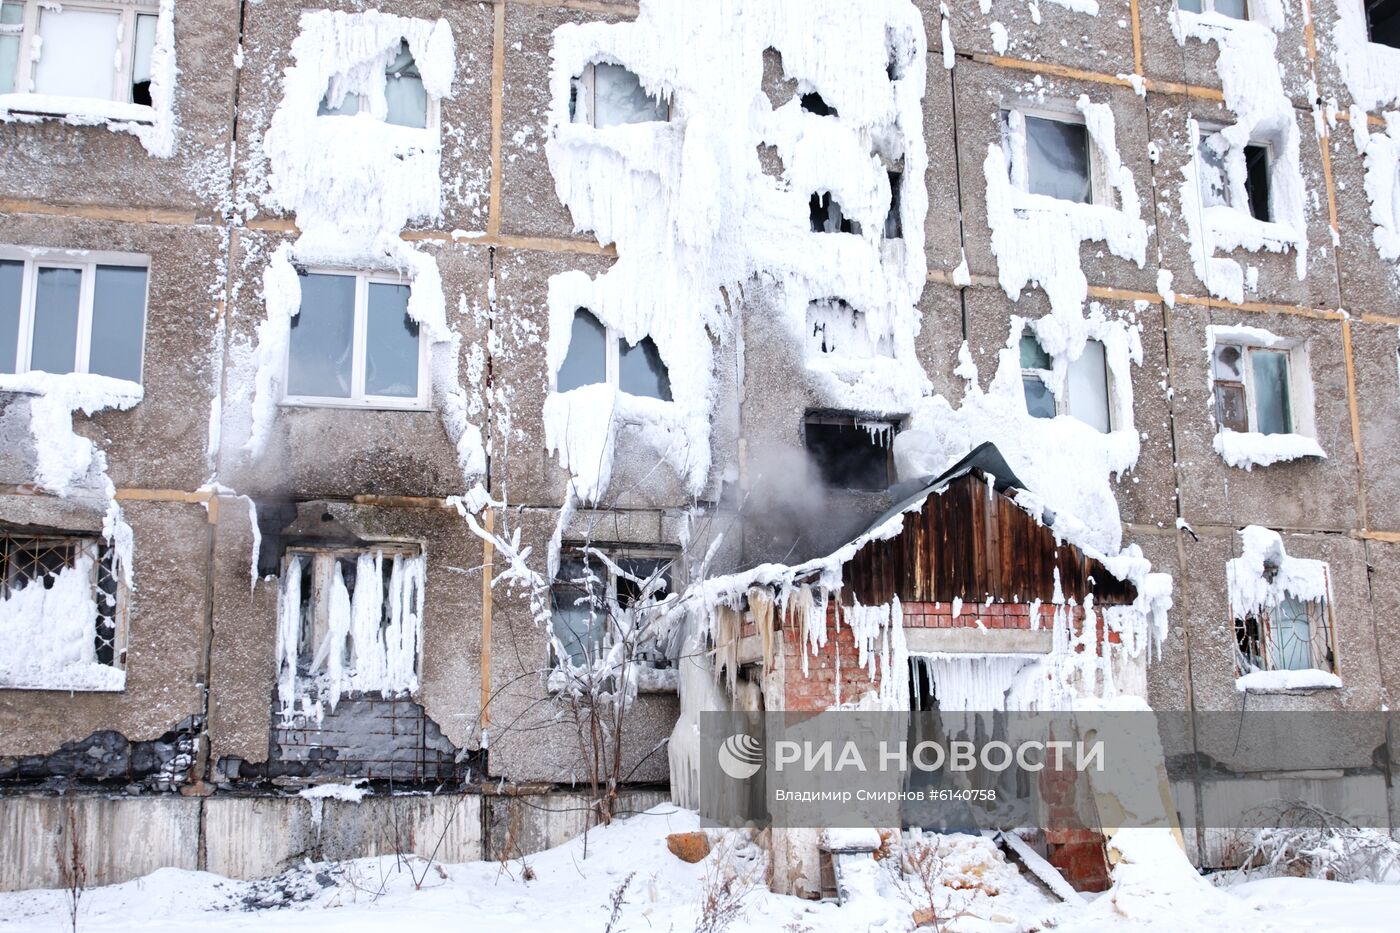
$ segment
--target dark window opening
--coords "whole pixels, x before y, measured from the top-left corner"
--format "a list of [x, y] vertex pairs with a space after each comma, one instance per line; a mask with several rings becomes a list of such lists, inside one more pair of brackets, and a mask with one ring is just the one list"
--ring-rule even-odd
[[902, 239], [902, 220], [901, 215], [902, 193], [902, 171], [889, 171], [888, 176], [890, 191], [890, 205], [885, 219], [884, 230], [884, 239]]
[[[627, 620], [622, 614], [645, 610], [665, 600], [670, 592], [674, 555], [647, 547], [645, 556], [606, 549], [607, 561], [581, 545], [566, 545], [551, 590], [551, 630], [559, 644], [551, 646], [551, 667], [561, 661], [560, 648], [574, 665], [590, 665], [620, 635], [632, 630], [637, 620]], [[664, 669], [674, 665], [674, 653], [664, 638], [642, 639], [635, 641], [632, 660], [647, 668]]]
[[582, 386], [606, 382], [606, 328], [591, 312], [579, 307], [574, 316], [569, 348], [557, 375], [557, 391], [565, 392]]
[[836, 109], [828, 105], [818, 92], [809, 92], [801, 96], [801, 106], [803, 110], [818, 116], [830, 116], [834, 117], [838, 115]]
[[628, 345], [625, 340], [619, 340], [619, 390], [633, 395], [649, 397], [671, 402], [672, 397], [668, 371], [652, 339], [647, 337], [634, 345]]
[[1369, 41], [1400, 49], [1400, 0], [1366, 0], [1365, 9]]
[[860, 224], [844, 216], [840, 203], [829, 193], [812, 193], [809, 206], [811, 231], [821, 233], [850, 233], [859, 235], [861, 231]]
[[889, 487], [892, 477], [892, 441], [894, 426], [888, 423], [860, 421], [850, 416], [830, 416], [808, 415], [805, 424], [805, 445], [823, 480], [829, 487], [853, 490], [883, 491]]
[[1269, 181], [1269, 154], [1266, 146], [1258, 145], [1246, 145], [1245, 150], [1246, 174], [1245, 186], [1250, 215], [1258, 220], [1271, 221]]

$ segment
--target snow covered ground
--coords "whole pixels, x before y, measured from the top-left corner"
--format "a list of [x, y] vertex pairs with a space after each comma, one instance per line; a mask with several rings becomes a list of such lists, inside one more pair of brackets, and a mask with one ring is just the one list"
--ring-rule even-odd
[[[133, 882], [85, 891], [76, 928], [83, 931], [296, 931], [300, 933], [455, 929], [506, 933], [609, 930], [615, 891], [623, 890], [612, 932], [702, 930], [703, 905], [727, 867], [761, 873], [756, 847], [721, 842], [702, 863], [686, 864], [667, 851], [666, 834], [698, 829], [696, 814], [666, 805], [588, 835], [522, 861], [444, 865], [384, 858], [302, 866], [273, 879], [245, 882], [206, 873], [164, 869]], [[1084, 906], [1061, 905], [1001, 860], [985, 839], [941, 836], [945, 886], [938, 895], [965, 915], [944, 926], [953, 931], [1072, 931], [1149, 929], [1207, 931], [1393, 930], [1400, 908], [1400, 885], [1353, 885], [1299, 878], [1257, 880], [1217, 891], [1203, 881], [1146, 870]], [[770, 894], [762, 884], [731, 883], [730, 895], [741, 896], [730, 933], [907, 930], [924, 891], [899, 888], [888, 859], [851, 878], [852, 898], [843, 906]], [[0, 894], [0, 930], [53, 931], [71, 930], [66, 895], [58, 890]], [[1181, 884], [1199, 885], [1198, 896], [1182, 897]]]

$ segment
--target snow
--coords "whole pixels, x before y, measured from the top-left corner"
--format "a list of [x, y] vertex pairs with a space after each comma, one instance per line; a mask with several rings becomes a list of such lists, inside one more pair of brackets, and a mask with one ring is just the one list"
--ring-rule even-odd
[[[871, 345], [888, 345], [890, 354], [861, 358], [808, 352], [807, 365], [823, 408], [901, 414], [929, 385], [914, 349], [921, 319], [916, 304], [927, 274], [924, 250], [881, 237], [891, 196], [889, 170], [902, 167], [900, 221], [911, 237], [923, 228], [927, 206], [922, 102], [927, 49], [919, 11], [906, 0], [876, 0], [857, 9], [836, 0], [819, 0], [796, 9], [784, 1], [756, 6], [737, 19], [725, 5], [643, 2], [635, 22], [567, 24], [555, 30], [546, 150], [558, 197], [569, 208], [576, 228], [617, 249], [618, 261], [602, 274], [564, 272], [550, 280], [547, 357], [551, 381], [567, 353], [575, 309], [584, 307], [631, 344], [651, 336], [669, 375], [674, 401], [640, 406], [620, 393], [600, 411], [586, 397], [607, 395], [589, 386], [584, 398], [565, 400], [556, 392], [546, 404], [546, 445], [573, 474], [578, 498], [591, 502], [606, 492], [614, 444], [635, 437], [672, 465], [689, 492], [699, 495], [711, 473], [711, 416], [716, 400], [713, 343], [733, 338], [737, 319], [730, 297], [762, 272], [777, 312], [800, 347], [811, 302], [840, 297], [864, 316]], [[599, 60], [622, 65], [637, 75], [644, 90], [671, 103], [671, 121], [596, 127], [569, 119], [570, 81]], [[769, 46], [782, 51], [784, 69], [803, 91], [818, 90], [840, 117], [820, 117], [802, 110], [798, 98], [771, 102], [762, 91], [762, 54]], [[829, 191], [862, 235], [813, 233], [808, 224], [808, 198]], [[781, 179], [763, 174], [755, 149], [761, 144], [776, 148], [785, 170]], [[825, 54], [833, 44], [847, 50], [842, 57]], [[885, 71], [893, 55], [897, 65], [894, 81]]]
[[[236, 881], [205, 872], [166, 868], [126, 884], [88, 888], [80, 901], [79, 928], [96, 933], [136, 930], [164, 933], [198, 928], [208, 933], [256, 929], [276, 933], [369, 933], [386, 929], [470, 928], [512, 933], [607, 928], [614, 892], [626, 882], [616, 931], [697, 929], [706, 895], [727, 874], [742, 897], [730, 933], [804, 930], [810, 933], [845, 933], [852, 930], [908, 931], [914, 909], [927, 905], [921, 884], [900, 884], [899, 857], [842, 861], [847, 903], [816, 902], [770, 893], [763, 885], [764, 861], [743, 831], [709, 830], [713, 853], [698, 864], [686, 864], [666, 851], [667, 833], [702, 831], [696, 813], [666, 804], [608, 826], [528, 858], [450, 865], [394, 856], [298, 865], [272, 880]], [[1025, 877], [983, 836], [906, 833], [891, 840], [897, 855], [931, 847], [941, 863], [933, 895], [951, 918], [945, 928], [956, 933], [1048, 929], [1060, 931], [1134, 931], [1190, 929], [1202, 933], [1307, 933], [1319, 929], [1388, 933], [1400, 908], [1400, 885], [1341, 884], [1306, 878], [1273, 878], [1216, 889], [1190, 869], [1167, 831], [1123, 830], [1112, 843], [1119, 858], [1112, 890], [1085, 903], [1058, 903]], [[13, 927], [34, 933], [57, 933], [71, 929], [64, 891], [0, 892], [0, 912]]]
[[1373, 111], [1400, 101], [1400, 50], [1368, 41], [1368, 30], [1362, 0], [1340, 0], [1335, 4], [1336, 18], [1330, 29], [1335, 48], [1332, 57], [1355, 104], [1364, 111]]
[[[1228, 465], [1250, 471], [1255, 467], [1307, 457], [1326, 458], [1326, 453], [1314, 437], [1295, 429], [1311, 423], [1313, 402], [1311, 392], [1311, 380], [1306, 375], [1307, 361], [1306, 347], [1295, 347], [1290, 360], [1290, 371], [1302, 368], [1305, 377], [1293, 379], [1292, 415], [1295, 431], [1291, 433], [1238, 432], [1219, 425], [1213, 441], [1214, 449]], [[1210, 418], [1215, 421], [1214, 394], [1214, 351], [1217, 343], [1228, 343], [1267, 348], [1285, 348], [1291, 346], [1289, 340], [1263, 328], [1237, 324], [1230, 326], [1211, 325], [1207, 327], [1206, 364]]]
[[1370, 208], [1370, 216], [1374, 226], [1373, 241], [1381, 258], [1391, 264], [1400, 259], [1400, 203], [1400, 188], [1397, 184], [1397, 175], [1400, 171], [1400, 112], [1388, 111], [1385, 115], [1386, 127], [1384, 132], [1368, 133], [1366, 113], [1353, 113], [1351, 122], [1358, 151], [1364, 155], [1365, 174], [1364, 185]]
[[333, 800], [354, 803], [358, 803], [374, 792], [362, 780], [354, 783], [330, 783], [317, 785], [300, 790], [297, 795], [304, 799], [316, 801]]
[[96, 601], [94, 557], [88, 548], [79, 550], [72, 564], [60, 570], [47, 584], [35, 579], [0, 600], [0, 680], [0, 688], [55, 689], [82, 691], [118, 691], [125, 688], [125, 671], [97, 661], [95, 643], [98, 609]]
[[[1240, 263], [1220, 254], [1242, 249], [1247, 251], [1294, 252], [1296, 273], [1300, 280], [1306, 276], [1308, 244], [1304, 186], [1299, 163], [1300, 134], [1292, 104], [1284, 91], [1275, 56], [1277, 40], [1274, 32], [1285, 27], [1280, 0], [1258, 4], [1258, 20], [1236, 20], [1216, 13], [1198, 14], [1173, 8], [1168, 14], [1173, 34], [1183, 47], [1189, 38], [1217, 44], [1219, 51], [1217, 67], [1227, 108], [1236, 114], [1236, 122], [1218, 133], [1227, 146], [1226, 169], [1234, 206], [1204, 206], [1200, 185], [1201, 162], [1195, 146], [1201, 131], [1194, 117], [1187, 118], [1187, 140], [1192, 147], [1190, 160], [1182, 169], [1183, 182], [1179, 187], [1182, 217], [1187, 224], [1195, 273], [1213, 295], [1238, 304], [1244, 302], [1245, 273]], [[1244, 146], [1261, 141], [1270, 144], [1270, 202], [1275, 220], [1270, 222], [1255, 219], [1246, 211]]]
[[1275, 691], [1301, 689], [1340, 689], [1343, 685], [1341, 679], [1335, 674], [1314, 669], [1304, 670], [1280, 670], [1254, 671], [1236, 679], [1236, 688], [1239, 692], [1262, 691]]
[[151, 52], [150, 106], [102, 99], [32, 93], [32, 78], [23, 91], [0, 95], [0, 122], [38, 122], [57, 119], [73, 125], [106, 125], [110, 131], [128, 133], [138, 138], [149, 154], [167, 160], [175, 155], [177, 142], [174, 94], [177, 77], [174, 30], [175, 0], [160, 0], [154, 45]]
[[[1259, 611], [1274, 608], [1288, 596], [1304, 602], [1320, 600], [1331, 602], [1330, 574], [1326, 563], [1319, 560], [1289, 557], [1286, 552], [1279, 532], [1251, 524], [1241, 531], [1242, 554], [1227, 563], [1227, 582], [1232, 618], [1241, 619]], [[1266, 578], [1266, 569], [1275, 569], [1272, 581]]]

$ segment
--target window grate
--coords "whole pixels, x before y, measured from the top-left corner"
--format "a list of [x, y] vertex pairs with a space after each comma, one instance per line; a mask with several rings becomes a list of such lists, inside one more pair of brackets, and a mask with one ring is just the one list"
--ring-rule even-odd
[[51, 588], [64, 570], [74, 567], [84, 553], [91, 559], [94, 570], [93, 582], [96, 608], [94, 644], [97, 662], [108, 666], [125, 668], [125, 652], [121, 637], [120, 582], [116, 569], [114, 548], [95, 538], [80, 536], [41, 536], [21, 535], [0, 531], [0, 601], [28, 587], [36, 585]]

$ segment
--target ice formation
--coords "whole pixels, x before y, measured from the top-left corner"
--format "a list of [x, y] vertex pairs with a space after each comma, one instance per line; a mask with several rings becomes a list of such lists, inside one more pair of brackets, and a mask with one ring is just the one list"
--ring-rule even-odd
[[[353, 693], [378, 693], [386, 697], [410, 694], [418, 688], [424, 590], [425, 558], [386, 554], [380, 550], [361, 554], [357, 559], [353, 592], [348, 588], [338, 561], [329, 580], [329, 603], [320, 640], [310, 647], [308, 662], [301, 643], [303, 629], [315, 631], [314, 621], [301, 618], [304, 588], [313, 585], [302, 560], [291, 560], [281, 582], [276, 653], [278, 668], [278, 701], [282, 718], [305, 717], [319, 722], [327, 709], [334, 711], [340, 699]], [[386, 560], [389, 564], [388, 585], [384, 586]]]
[[986, 184], [986, 202], [992, 249], [997, 258], [999, 281], [1009, 297], [1016, 301], [1026, 286], [1036, 283], [1046, 292], [1053, 314], [1067, 322], [1080, 317], [1089, 287], [1080, 264], [1080, 243], [1100, 239], [1114, 255], [1144, 265], [1147, 233], [1132, 172], [1123, 164], [1116, 145], [1113, 112], [1108, 104], [1092, 102], [1087, 95], [1080, 95], [1075, 107], [1082, 116], [1107, 188], [1099, 203], [1079, 203], [1030, 192], [1027, 188], [1025, 159], [1025, 115], [1018, 109], [1009, 109], [1003, 144], [990, 146], [983, 167]]
[[94, 584], [96, 572], [93, 555], [84, 549], [78, 549], [73, 562], [52, 576], [48, 583], [36, 578], [0, 600], [0, 639], [5, 646], [0, 652], [0, 687], [81, 691], [125, 689], [125, 672], [117, 667], [99, 662], [96, 654], [97, 596]]
[[1289, 596], [1301, 601], [1331, 601], [1330, 579], [1327, 564], [1322, 561], [1287, 556], [1280, 534], [1269, 529], [1251, 525], [1241, 531], [1242, 554], [1227, 563], [1227, 582], [1232, 618], [1241, 619], [1257, 612], [1274, 608]]
[[[546, 406], [546, 441], [572, 471], [580, 497], [593, 500], [606, 490], [613, 444], [630, 428], [672, 465], [692, 493], [699, 493], [710, 470], [710, 415], [716, 400], [712, 342], [731, 338], [735, 322], [729, 298], [763, 275], [797, 345], [803, 345], [810, 304], [837, 297], [865, 316], [867, 333], [889, 344], [889, 355], [852, 360], [835, 354], [808, 354], [808, 368], [833, 407], [900, 413], [928, 385], [913, 352], [919, 319], [916, 304], [925, 276], [925, 252], [882, 234], [892, 198], [891, 172], [898, 182], [898, 226], [912, 235], [923, 228], [926, 205], [922, 119], [926, 48], [919, 12], [905, 0], [879, 0], [854, 13], [837, 0], [800, 4], [776, 0], [734, 17], [725, 5], [643, 2], [635, 22], [570, 24], [555, 30], [547, 150], [558, 196], [571, 210], [576, 227], [617, 248], [618, 262], [596, 277], [566, 272], [551, 281], [548, 355], [551, 383], [568, 350], [573, 313], [583, 306], [630, 344], [651, 336], [668, 370], [674, 401], [650, 404], [590, 387], [552, 395]], [[669, 102], [671, 120], [598, 127], [571, 120], [571, 83], [592, 63], [621, 64], [637, 76], [645, 93]], [[807, 205], [813, 192], [829, 192], [863, 233], [833, 235], [809, 230]], [[771, 101], [763, 91], [764, 54], [769, 48], [781, 53], [784, 76], [797, 83], [798, 95]], [[840, 114], [819, 116], [801, 108], [800, 94], [816, 91]], [[773, 146], [784, 166], [781, 179], [763, 173], [757, 147]], [[826, 53], [834, 45], [848, 52], [837, 58]]]
[[1382, 44], [1370, 42], [1363, 0], [1339, 0], [1335, 5], [1336, 17], [1331, 30], [1335, 48], [1334, 60], [1355, 104], [1365, 111], [1374, 111], [1400, 102], [1400, 51]]
[[[258, 325], [256, 347], [233, 354], [250, 373], [245, 381], [253, 383], [241, 448], [248, 457], [259, 457], [268, 441], [283, 394], [291, 321], [300, 311], [298, 264], [320, 264], [352, 270], [392, 270], [404, 275], [411, 288], [408, 311], [429, 343], [433, 405], [440, 413], [467, 485], [485, 472], [485, 453], [479, 428], [470, 421], [468, 394], [457, 377], [461, 340], [447, 322], [446, 301], [437, 264], [431, 255], [404, 242], [399, 235], [411, 221], [441, 217], [441, 143], [433, 115], [437, 100], [451, 96], [456, 60], [449, 24], [374, 12], [354, 13], [319, 11], [303, 13], [291, 53], [296, 64], [286, 70], [283, 96], [262, 146], [270, 164], [268, 205], [294, 212], [300, 235], [294, 244], [280, 246], [268, 260], [263, 281], [267, 318]], [[385, 123], [385, 67], [398, 53], [405, 42], [419, 70], [427, 99], [427, 128]], [[316, 115], [324, 97], [332, 106], [353, 94], [367, 100], [367, 109], [353, 115]], [[330, 162], [336, 165], [334, 173], [322, 170]]]
[[[1298, 430], [1300, 425], [1310, 424], [1313, 406], [1310, 379], [1293, 379], [1293, 389], [1297, 396], [1291, 399], [1294, 432], [1290, 433], [1265, 434], [1257, 431], [1238, 432], [1218, 424], [1212, 446], [1228, 465], [1249, 471], [1254, 467], [1307, 457], [1326, 458], [1326, 453], [1314, 437]], [[1263, 347], [1288, 347], [1291, 342], [1265, 329], [1245, 325], [1223, 326], [1207, 326], [1206, 358], [1210, 398], [1214, 397], [1214, 367], [1211, 363], [1217, 343], [1226, 342]], [[1307, 366], [1307, 357], [1302, 348], [1295, 348], [1291, 362], [1292, 367]], [[1213, 400], [1210, 404], [1211, 420], [1216, 421]]]
[[[1277, 31], [1286, 26], [1281, 0], [1258, 3], [1257, 20], [1238, 20], [1214, 13], [1199, 14], [1174, 8], [1168, 13], [1175, 38], [1182, 46], [1189, 39], [1215, 43], [1219, 50], [1217, 70], [1221, 79], [1226, 107], [1236, 115], [1236, 122], [1215, 134], [1225, 147], [1226, 182], [1231, 192], [1231, 204], [1205, 205], [1201, 186], [1202, 164], [1197, 145], [1202, 129], [1194, 118], [1187, 119], [1187, 138], [1193, 157], [1182, 169], [1183, 181], [1179, 188], [1182, 216], [1188, 227], [1195, 273], [1213, 295], [1235, 303], [1243, 303], [1248, 276], [1239, 261], [1218, 254], [1237, 250], [1278, 252], [1293, 251], [1298, 279], [1306, 276], [1308, 243], [1304, 185], [1299, 162], [1300, 136], [1293, 107], [1283, 88], [1275, 56]], [[1270, 184], [1271, 221], [1255, 219], [1245, 207], [1245, 146], [1265, 142], [1271, 147]]]
[[[1370, 217], [1375, 226], [1373, 240], [1380, 257], [1391, 264], [1400, 259], [1400, 183], [1400, 118], [1400, 111], [1387, 111], [1384, 116], [1386, 123], [1384, 132], [1369, 133], [1366, 114], [1358, 109], [1353, 112], [1351, 121], [1358, 150], [1364, 157], [1365, 172], [1364, 185], [1370, 205]], [[1400, 52], [1397, 52], [1397, 67], [1400, 67]]]
[[[158, 158], [172, 158], [176, 150], [176, 120], [174, 106], [174, 93], [177, 76], [174, 29], [175, 0], [160, 0], [155, 37], [150, 59], [150, 105], [116, 101], [102, 98], [61, 96], [33, 93], [33, 78], [25, 78], [25, 87], [8, 94], [0, 94], [0, 122], [37, 122], [54, 119], [77, 125], [106, 125], [110, 131], [128, 133], [136, 137], [150, 154]], [[35, 43], [32, 61], [37, 64], [42, 54], [42, 44]], [[92, 51], [100, 59], [106, 56], [106, 50]]]

